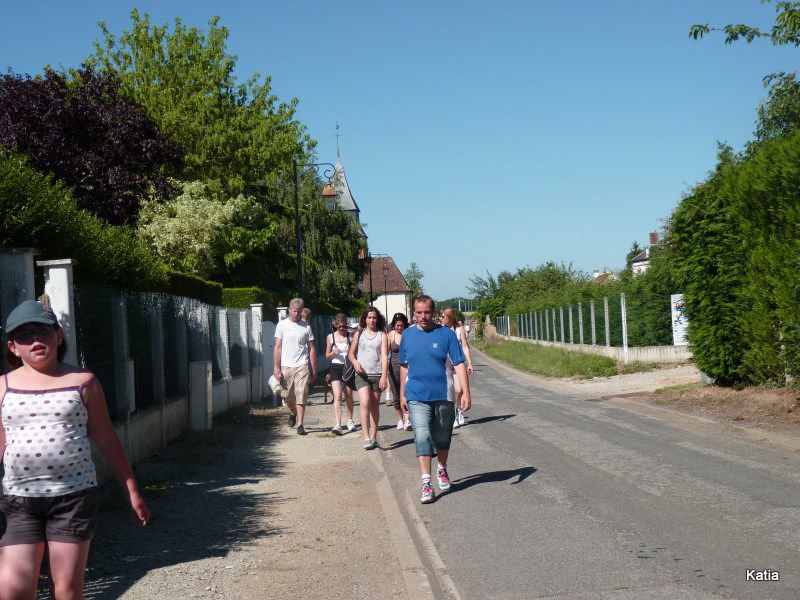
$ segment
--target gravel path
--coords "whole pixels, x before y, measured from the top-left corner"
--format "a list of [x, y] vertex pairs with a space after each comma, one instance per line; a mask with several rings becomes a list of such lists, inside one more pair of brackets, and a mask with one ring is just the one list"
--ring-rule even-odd
[[305, 421], [309, 435], [301, 437], [285, 426], [285, 411], [243, 407], [215, 420], [213, 432], [187, 435], [154, 458], [139, 465], [136, 471], [155, 517], [151, 526], [139, 529], [114, 494], [107, 499], [90, 557], [86, 598], [171, 599], [193, 597], [243, 598], [404, 598], [406, 593], [375, 486], [382, 472], [360, 447], [360, 433], [336, 438], [327, 433], [332, 413], [331, 405], [313, 405]]

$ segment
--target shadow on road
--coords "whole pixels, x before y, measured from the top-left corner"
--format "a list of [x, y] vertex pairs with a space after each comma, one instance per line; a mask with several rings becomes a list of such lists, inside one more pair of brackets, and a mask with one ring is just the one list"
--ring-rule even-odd
[[516, 416], [516, 414], [507, 414], [505, 415], [496, 415], [472, 419], [471, 418], [466, 421], [466, 425], [472, 425], [481, 424], [493, 421], [504, 421], [512, 418]]
[[[214, 419], [214, 429], [209, 432], [187, 434], [156, 456], [138, 465], [136, 475], [143, 493], [154, 516], [151, 524], [143, 528], [138, 527], [113, 484], [104, 487], [105, 505], [101, 510], [98, 532], [92, 544], [86, 578], [85, 598], [92, 599], [119, 597], [149, 571], [213, 557], [223, 559], [231, 550], [249, 545], [259, 538], [281, 532], [277, 527], [263, 525], [274, 513], [274, 508], [282, 499], [268, 493], [256, 493], [246, 488], [267, 478], [280, 476], [283, 471], [283, 458], [274, 454], [272, 448], [278, 440], [275, 429], [284, 425], [285, 418], [278, 419], [274, 412], [243, 406]], [[175, 573], [175, 577], [190, 577], [187, 571]]]
[[494, 471], [473, 475], [453, 481], [453, 487], [450, 493], [460, 491], [476, 485], [487, 483], [497, 483], [510, 480], [516, 477], [518, 480], [510, 482], [511, 485], [518, 484], [525, 480], [538, 470], [529, 466], [529, 467], [507, 470]]

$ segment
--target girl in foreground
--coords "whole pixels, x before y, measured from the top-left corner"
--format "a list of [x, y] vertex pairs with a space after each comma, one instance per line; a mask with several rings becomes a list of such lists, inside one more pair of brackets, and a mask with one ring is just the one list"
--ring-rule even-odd
[[111, 424], [102, 388], [93, 374], [62, 362], [66, 351], [64, 335], [50, 306], [27, 300], [15, 308], [7, 318], [5, 358], [12, 371], [0, 379], [0, 444], [5, 470], [0, 508], [6, 521], [6, 530], [0, 538], [0, 599], [28, 600], [35, 597], [41, 561], [47, 545], [52, 580], [57, 600], [83, 598], [83, 582], [90, 543], [97, 523], [98, 501], [96, 473], [91, 455], [90, 438], [102, 453], [121, 485], [140, 524], [146, 526], [151, 515], [139, 492], [120, 440]]

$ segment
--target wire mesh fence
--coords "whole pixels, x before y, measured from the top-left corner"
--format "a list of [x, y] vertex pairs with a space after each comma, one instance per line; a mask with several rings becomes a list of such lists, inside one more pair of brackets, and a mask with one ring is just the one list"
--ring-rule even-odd
[[[627, 347], [664, 346], [673, 344], [670, 298], [666, 297], [654, 303], [651, 297], [644, 298], [621, 294], [567, 304], [510, 316], [505, 315], [494, 318], [494, 323], [498, 334], [542, 341], [622, 347], [627, 332]], [[623, 320], [623, 302], [625, 306]]]
[[74, 289], [77, 353], [80, 366], [94, 372], [103, 386], [112, 418], [123, 418], [127, 410], [138, 411], [171, 398], [188, 394], [188, 366], [190, 361], [211, 361], [214, 382], [244, 375], [260, 363], [260, 340], [252, 339], [252, 312], [245, 310], [220, 308], [193, 299], [158, 293], [129, 291], [101, 285], [76, 285]]

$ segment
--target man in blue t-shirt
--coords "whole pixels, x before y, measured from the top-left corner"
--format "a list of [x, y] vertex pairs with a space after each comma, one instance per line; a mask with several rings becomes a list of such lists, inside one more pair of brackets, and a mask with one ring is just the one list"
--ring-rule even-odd
[[434, 323], [435, 302], [428, 296], [422, 295], [414, 300], [415, 325], [404, 331], [399, 351], [401, 408], [410, 414], [414, 434], [416, 450], [423, 483], [421, 502], [425, 504], [432, 502], [435, 497], [431, 483], [431, 467], [433, 454], [438, 454], [437, 480], [440, 490], [445, 491], [451, 487], [447, 471], [447, 460], [455, 415], [454, 398], [448, 396], [447, 370], [450, 366], [447, 361], [449, 357], [462, 388], [461, 408], [466, 411], [470, 409], [471, 401], [467, 372], [462, 348], [453, 330]]

